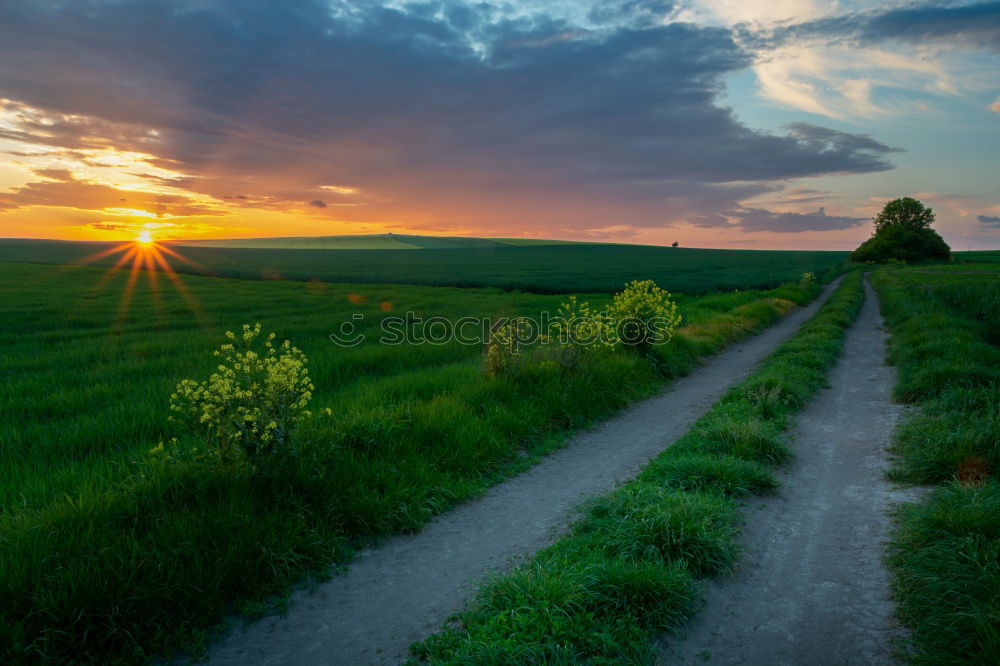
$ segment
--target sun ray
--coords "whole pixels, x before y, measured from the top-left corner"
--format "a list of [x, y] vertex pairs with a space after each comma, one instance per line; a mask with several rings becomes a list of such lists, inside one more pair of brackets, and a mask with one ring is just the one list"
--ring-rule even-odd
[[96, 284], [88, 291], [88, 296], [91, 296], [102, 288], [137, 254], [137, 248], [133, 245], [122, 255], [114, 265], [110, 267]]
[[119, 304], [116, 320], [116, 332], [120, 333], [123, 327], [128, 314], [138, 277], [141, 271], [143, 260], [140, 252], [136, 249], [134, 253], [134, 257], [127, 282], [121, 298]]
[[152, 248], [151, 258], [160, 265], [161, 269], [176, 290], [181, 296], [198, 319], [200, 323], [204, 325], [207, 321], [205, 312], [200, 303], [190, 291], [160, 252], [164, 248], [160, 244]]
[[162, 303], [159, 283], [158, 268], [154, 261], [154, 255], [157, 251], [154, 244], [147, 247], [141, 247], [140, 252], [147, 278], [150, 287], [155, 309], [159, 313], [162, 309]]
[[123, 243], [72, 262], [72, 266], [77, 267], [121, 253], [114, 263], [87, 292], [84, 301], [92, 298], [100, 291], [122, 270], [128, 267], [129, 273], [117, 307], [115, 326], [116, 335], [120, 335], [125, 325], [141, 274], [145, 272], [156, 313], [164, 311], [159, 272], [162, 272], [193, 313], [201, 326], [210, 324], [208, 316], [198, 300], [185, 284], [164, 255], [168, 255], [200, 271], [208, 272], [207, 268], [156, 241], [149, 232], [143, 232], [135, 241]]
[[192, 267], [204, 272], [209, 272], [209, 269], [203, 265], [189, 258], [185, 257], [171, 248], [163, 244], [156, 244], [156, 247], [161, 251], [187, 264]]
[[126, 251], [130, 249], [134, 249], [134, 244], [130, 242], [126, 242], [104, 250], [72, 262], [74, 265], [89, 264], [116, 253]]

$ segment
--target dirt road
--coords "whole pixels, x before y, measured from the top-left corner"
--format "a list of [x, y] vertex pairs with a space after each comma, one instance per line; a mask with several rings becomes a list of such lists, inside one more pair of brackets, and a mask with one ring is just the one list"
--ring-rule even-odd
[[888, 464], [886, 449], [900, 408], [890, 401], [895, 372], [884, 363], [886, 337], [874, 292], [866, 282], [866, 302], [855, 325], [848, 331], [842, 356], [830, 375], [830, 384], [802, 413], [792, 434], [796, 459], [781, 476], [782, 489], [777, 497], [755, 500], [748, 509], [743, 542], [745, 551], [738, 574], [709, 582], [705, 606], [680, 639], [666, 639], [661, 655], [661, 664], [847, 665], [892, 664], [892, 642], [901, 630], [892, 618], [888, 573], [881, 562], [890, 521], [887, 511], [892, 503], [912, 498], [894, 489], [882, 476]]
[[361, 553], [345, 575], [335, 577], [311, 594], [297, 593], [287, 616], [262, 620], [244, 631], [238, 628], [209, 651], [210, 664], [276, 664], [302, 666], [312, 664], [392, 664], [405, 659], [409, 644], [437, 630], [452, 612], [458, 611], [487, 571], [507, 568], [513, 558], [535, 552], [563, 532], [580, 502], [634, 476], [644, 464], [680, 435], [721, 396], [730, 385], [746, 377], [754, 365], [795, 332], [829, 294], [831, 286], [813, 304], [792, 313], [767, 330], [719, 354], [689, 376], [676, 381], [663, 393], [636, 405], [598, 427], [573, 438], [572, 442], [528, 471], [492, 489], [486, 496], [435, 518], [420, 534], [393, 538], [379, 548]]

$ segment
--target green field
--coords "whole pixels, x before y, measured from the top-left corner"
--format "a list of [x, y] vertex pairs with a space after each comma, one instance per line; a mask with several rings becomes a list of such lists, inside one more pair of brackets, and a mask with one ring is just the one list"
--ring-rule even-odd
[[[633, 279], [651, 279], [672, 291], [694, 293], [736, 289], [769, 288], [811, 272], [818, 276], [843, 264], [847, 252], [709, 250], [628, 245], [576, 244], [552, 245], [499, 245], [483, 238], [484, 245], [457, 249], [379, 250], [271, 249], [176, 246], [176, 250], [199, 266], [168, 258], [176, 271], [250, 279], [321, 280], [327, 282], [416, 284], [432, 286], [494, 287], [544, 293], [614, 292]], [[55, 241], [1, 240], [0, 262], [71, 263], [117, 245], [113, 243], [78, 243]], [[113, 265], [116, 257], [110, 256], [97, 261], [97, 265]]]
[[988, 251], [957, 251], [953, 252], [954, 258], [959, 261], [977, 263], [995, 263], [1000, 262], [1000, 250], [990, 250]]
[[[551, 363], [532, 363], [513, 376], [487, 377], [482, 371], [481, 346], [456, 344], [378, 345], [375, 334], [382, 317], [409, 311], [448, 318], [530, 314], [554, 310], [565, 297], [511, 292], [404, 285], [242, 280], [181, 275], [176, 284], [164, 273], [109, 272], [101, 267], [0, 263], [0, 342], [4, 349], [0, 371], [0, 501], [0, 659], [7, 663], [68, 662], [141, 662], [160, 651], [199, 644], [227, 611], [258, 612], [305, 575], [320, 574], [380, 536], [418, 528], [434, 515], [478, 493], [560, 445], [568, 433], [654, 391], [669, 377], [689, 372], [703, 356], [776, 320], [793, 302], [804, 303], [819, 291], [816, 286], [677, 297], [686, 325], [653, 361], [630, 352], [588, 355], [571, 372]], [[203, 445], [167, 422], [169, 393], [182, 378], [205, 378], [216, 362], [210, 352], [224, 341], [223, 331], [258, 321], [305, 351], [316, 388], [311, 416], [298, 428], [295, 451], [261, 479], [240, 466], [221, 466], [194, 450]], [[327, 335], [358, 313], [371, 340], [350, 349], [334, 345]], [[591, 295], [594, 305], [608, 301], [607, 295]], [[166, 451], [150, 453], [163, 440]]]

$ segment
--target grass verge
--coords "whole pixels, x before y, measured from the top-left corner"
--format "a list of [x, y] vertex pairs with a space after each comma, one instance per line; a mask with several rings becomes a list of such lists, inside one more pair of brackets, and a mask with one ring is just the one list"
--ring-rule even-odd
[[897, 482], [938, 486], [924, 500], [901, 507], [888, 556], [901, 619], [913, 631], [905, 655], [915, 664], [1000, 664], [1000, 483], [995, 479], [1000, 463], [1000, 270], [995, 268], [970, 271], [965, 268], [879, 270], [873, 281], [880, 294], [883, 312], [891, 333], [890, 360], [900, 369], [895, 391], [896, 397], [917, 407], [897, 429], [894, 442], [895, 463], [890, 475]]
[[734, 387], [681, 438], [647, 465], [635, 480], [587, 503], [569, 534], [512, 571], [489, 578], [471, 604], [450, 627], [411, 647], [417, 661], [438, 664], [492, 663], [497, 664], [646, 663], [653, 659], [651, 640], [658, 633], [676, 627], [692, 614], [699, 593], [695, 578], [729, 572], [740, 554], [737, 544], [742, 500], [753, 494], [773, 492], [777, 484], [771, 469], [791, 457], [781, 435], [791, 417], [825, 384], [826, 371], [837, 361], [846, 329], [854, 321], [864, 299], [860, 272], [848, 275], [823, 307], [786, 343], [777, 349], [750, 378]]

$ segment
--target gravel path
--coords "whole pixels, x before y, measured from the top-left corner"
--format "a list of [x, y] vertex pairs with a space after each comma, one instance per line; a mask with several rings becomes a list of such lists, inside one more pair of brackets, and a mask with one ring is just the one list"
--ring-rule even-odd
[[913, 499], [912, 491], [894, 490], [883, 475], [888, 463], [886, 451], [900, 408], [889, 399], [895, 372], [884, 362], [886, 337], [875, 293], [866, 282], [866, 301], [858, 320], [848, 332], [842, 357], [830, 374], [830, 383], [801, 414], [793, 433], [796, 461], [782, 474], [780, 495], [751, 502], [742, 541], [745, 549], [740, 571], [733, 577], [709, 581], [705, 606], [680, 639], [666, 639], [659, 656], [662, 664], [711, 664], [824, 665], [893, 664], [892, 644], [902, 631], [893, 619], [894, 606], [890, 598], [888, 575], [882, 561], [890, 520], [886, 512], [893, 503]]
[[566, 527], [577, 506], [584, 500], [634, 476], [642, 466], [691, 426], [733, 383], [746, 377], [752, 368], [812, 315], [834, 287], [829, 284], [820, 298], [757, 335], [727, 349], [687, 377], [674, 381], [666, 392], [635, 405], [596, 428], [574, 437], [567, 447], [551, 455], [526, 472], [490, 490], [484, 497], [436, 517], [418, 534], [395, 537], [378, 548], [361, 552], [345, 575], [335, 577], [313, 593], [297, 592], [287, 616], [265, 619], [243, 630], [238, 628], [209, 650], [209, 663], [270, 665], [393, 664], [405, 659], [409, 644], [430, 634], [465, 603], [487, 571], [507, 568], [513, 558], [530, 554], [553, 541]]

